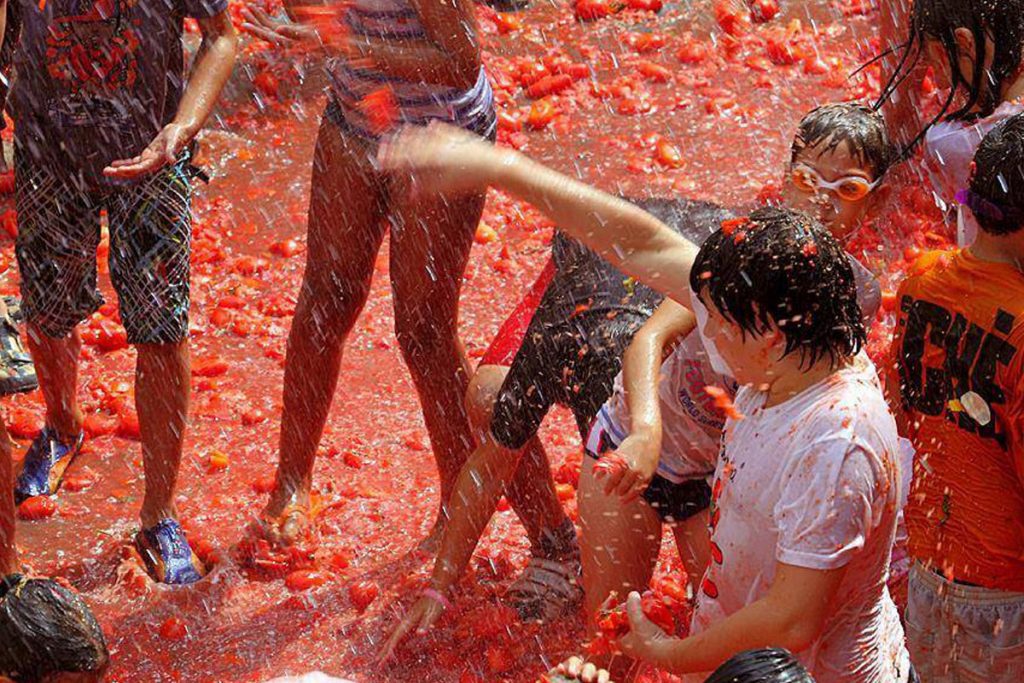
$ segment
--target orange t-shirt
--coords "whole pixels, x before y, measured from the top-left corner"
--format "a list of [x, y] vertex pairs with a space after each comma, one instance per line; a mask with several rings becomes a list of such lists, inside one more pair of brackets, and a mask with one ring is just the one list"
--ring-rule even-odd
[[899, 314], [889, 378], [900, 383], [899, 416], [916, 448], [914, 478], [906, 513], [912, 556], [956, 579], [995, 589], [1024, 592], [1024, 274], [1011, 265], [979, 260], [967, 250], [922, 255], [898, 291]]

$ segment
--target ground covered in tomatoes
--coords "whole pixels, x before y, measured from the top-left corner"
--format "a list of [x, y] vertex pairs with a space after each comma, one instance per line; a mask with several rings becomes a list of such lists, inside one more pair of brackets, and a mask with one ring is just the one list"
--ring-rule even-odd
[[[192, 590], [162, 590], [142, 575], [129, 549], [144, 481], [131, 386], [133, 359], [114, 303], [107, 303], [83, 328], [82, 391], [89, 441], [53, 505], [30, 500], [18, 533], [24, 557], [37, 572], [66, 576], [93, 606], [113, 648], [112, 681], [247, 681], [317, 669], [362, 681], [533, 681], [550, 665], [580, 650], [584, 635], [580, 617], [545, 625], [522, 624], [496, 600], [527, 557], [523, 532], [507, 505], [502, 505], [455, 600], [455, 608], [430, 635], [410, 640], [389, 666], [372, 662], [398, 612], [423, 584], [431, 559], [414, 551], [437, 508], [436, 474], [414, 392], [393, 336], [386, 252], [379, 257], [372, 296], [348, 343], [341, 382], [316, 469], [322, 546], [298, 571], [254, 575], [239, 568], [230, 554], [249, 520], [261, 509], [274, 472], [285, 340], [302, 272], [310, 158], [324, 98], [317, 64], [299, 57], [274, 55], [261, 43], [248, 41], [225, 105], [202, 139], [202, 163], [214, 173], [213, 183], [198, 190], [192, 280], [193, 409], [178, 503], [191, 539], [214, 571]], [[877, 93], [879, 74], [874, 67], [848, 79], [854, 68], [878, 51], [876, 10], [869, 0], [779, 3], [757, 0], [752, 14], [731, 2], [568, 0], [509, 15], [479, 7], [485, 54], [500, 110], [499, 140], [614, 193], [683, 196], [745, 206], [775, 195], [795, 123], [811, 105]], [[462, 301], [462, 333], [470, 354], [476, 359], [546, 260], [552, 227], [533, 210], [492, 191], [468, 268]], [[893, 282], [921, 250], [948, 244], [929, 194], [910, 183], [896, 192], [896, 208], [857, 238], [857, 250], [869, 265], [885, 273], [886, 303], [869, 345], [876, 359], [886, 346], [894, 301]], [[556, 467], [560, 495], [572, 513], [580, 456], [578, 437], [567, 415], [556, 410], [541, 432]], [[682, 574], [672, 552], [664, 552], [649, 600], [662, 601], [683, 625]], [[8, 428], [23, 445], [42, 427], [42, 402], [38, 393], [6, 401]], [[9, 268], [4, 292], [16, 292], [13, 243], [17, 219], [9, 205], [3, 215], [0, 268]]]

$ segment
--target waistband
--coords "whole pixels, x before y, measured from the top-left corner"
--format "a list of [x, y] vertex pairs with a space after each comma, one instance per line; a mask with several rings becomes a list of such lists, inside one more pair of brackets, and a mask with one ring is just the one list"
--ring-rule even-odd
[[925, 567], [922, 563], [915, 561], [911, 571], [911, 578], [935, 592], [940, 592], [946, 597], [955, 601], [961, 601], [975, 605], [997, 606], [1004, 605], [1024, 605], [1024, 593], [1011, 592], [977, 586], [971, 586], [952, 582]]

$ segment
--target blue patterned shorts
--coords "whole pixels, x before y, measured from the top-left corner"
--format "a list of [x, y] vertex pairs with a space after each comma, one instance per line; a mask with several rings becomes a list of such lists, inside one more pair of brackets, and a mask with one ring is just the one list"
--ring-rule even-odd
[[119, 300], [121, 316], [130, 344], [178, 343], [187, 337], [190, 294], [190, 278], [192, 168], [187, 154], [182, 160], [133, 185], [87, 190], [43, 164], [32, 163], [16, 154], [16, 206], [18, 214], [17, 258], [22, 280], [21, 289], [25, 319], [51, 338], [64, 338], [104, 302], [97, 286], [97, 247], [100, 241], [100, 211], [107, 210], [110, 238], [109, 262], [111, 279]]

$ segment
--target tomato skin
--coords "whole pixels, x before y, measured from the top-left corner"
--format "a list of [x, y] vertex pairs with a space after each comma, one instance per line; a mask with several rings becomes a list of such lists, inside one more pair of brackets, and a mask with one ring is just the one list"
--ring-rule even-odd
[[288, 574], [285, 579], [285, 584], [288, 589], [293, 592], [303, 592], [323, 585], [327, 580], [327, 576], [314, 570], [304, 569], [299, 569]]
[[749, 32], [753, 26], [750, 14], [737, 0], [718, 0], [714, 7], [715, 20], [725, 33], [734, 36], [742, 36]]
[[534, 130], [540, 130], [548, 126], [557, 115], [557, 110], [552, 102], [548, 99], [538, 99], [531, 107], [526, 122], [528, 127]]
[[622, 7], [607, 0], [577, 0], [574, 7], [575, 15], [578, 20], [583, 21], [593, 21], [610, 16], [618, 12]]
[[665, 167], [675, 169], [682, 167], [684, 164], [684, 159], [682, 153], [677, 146], [666, 140], [662, 140], [657, 144], [655, 157], [659, 164]]
[[672, 80], [673, 73], [667, 68], [659, 64], [647, 61], [641, 61], [638, 66], [638, 70], [645, 78], [658, 83], [666, 83]]
[[379, 589], [377, 585], [369, 581], [361, 581], [354, 584], [349, 587], [349, 596], [352, 603], [359, 613], [363, 613], [377, 597], [379, 593]]
[[18, 508], [18, 517], [24, 520], [32, 521], [44, 519], [53, 516], [57, 510], [56, 502], [49, 496], [35, 496], [27, 499], [20, 504]]
[[184, 621], [177, 617], [173, 616], [165, 620], [161, 625], [159, 631], [161, 638], [168, 640], [180, 640], [185, 639], [188, 635], [188, 628]]
[[567, 74], [552, 75], [545, 76], [528, 87], [526, 91], [527, 96], [532, 99], [539, 99], [551, 95], [556, 94], [571, 87], [573, 83], [572, 77]]

